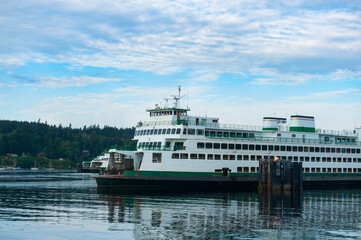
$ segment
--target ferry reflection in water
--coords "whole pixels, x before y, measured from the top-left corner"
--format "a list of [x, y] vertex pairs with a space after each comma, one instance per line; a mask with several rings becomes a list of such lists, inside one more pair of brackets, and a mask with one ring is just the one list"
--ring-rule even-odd
[[161, 238], [172, 239], [215, 239], [224, 238], [228, 239], [251, 238], [308, 238], [313, 239], [324, 238], [361, 237], [360, 213], [361, 209], [360, 194], [359, 190], [352, 191], [308, 191], [301, 195], [296, 196], [286, 195], [281, 196], [273, 194], [259, 195], [255, 193], [220, 193], [184, 194], [180, 195], [170, 194], [137, 195], [111, 194], [100, 194], [101, 199], [107, 201], [108, 209], [108, 219], [110, 223], [135, 223], [133, 233], [135, 239], [157, 239]]

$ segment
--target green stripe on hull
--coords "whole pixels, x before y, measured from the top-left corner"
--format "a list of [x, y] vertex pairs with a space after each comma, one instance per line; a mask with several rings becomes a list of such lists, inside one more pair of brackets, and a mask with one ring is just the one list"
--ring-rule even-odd
[[[126, 170], [123, 175], [126, 176], [147, 176], [154, 177], [152, 176], [172, 177], [210, 177], [214, 176], [215, 177], [219, 177], [223, 176], [222, 172], [186, 172], [166, 171], [132, 171]], [[231, 173], [228, 175], [233, 176], [258, 176], [258, 173], [241, 173], [237, 172], [235, 173]]]
[[[215, 177], [219, 177], [223, 176], [221, 172], [187, 172], [165, 171], [132, 171], [126, 170], [123, 175], [126, 176], [142, 176], [157, 177], [155, 176], [164, 177], [210, 177], [214, 176]], [[303, 176], [312, 177], [333, 177], [331, 176], [340, 177], [357, 176], [361, 176], [361, 173], [303, 173]], [[236, 172], [232, 173], [232, 172], [228, 175], [231, 176], [239, 176], [258, 177], [259, 173], [246, 173]]]
[[315, 128], [305, 127], [290, 127], [289, 130], [295, 132], [313, 132], [313, 133], [315, 132]]
[[278, 128], [262, 128], [263, 131], [278, 131]]

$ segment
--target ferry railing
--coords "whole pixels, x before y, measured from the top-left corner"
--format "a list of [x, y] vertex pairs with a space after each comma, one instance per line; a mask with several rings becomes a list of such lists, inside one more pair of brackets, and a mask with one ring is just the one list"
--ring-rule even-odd
[[156, 146], [152, 145], [153, 146], [145, 145], [140, 145], [142, 146], [138, 146], [138, 150], [151, 150], [166, 151], [170, 151], [185, 150], [186, 148], [186, 146], [175, 146], [173, 147], [161, 145], [154, 145]]
[[230, 136], [228, 137], [223, 135], [219, 135], [205, 134], [206, 138], [219, 139], [239, 140], [248, 141], [263, 141], [274, 142], [295, 143], [301, 143], [322, 144], [331, 144], [352, 145], [361, 145], [361, 142], [357, 141], [336, 140], [329, 140], [329, 141], [314, 139], [293, 138], [269, 137], [262, 137], [258, 136], [250, 137], [244, 137], [236, 136], [232, 137]]
[[135, 146], [130, 146], [126, 145], [122, 146], [118, 146], [114, 145], [115, 146], [111, 146], [110, 149], [122, 150], [129, 151], [136, 151], [137, 149], [137, 147]]

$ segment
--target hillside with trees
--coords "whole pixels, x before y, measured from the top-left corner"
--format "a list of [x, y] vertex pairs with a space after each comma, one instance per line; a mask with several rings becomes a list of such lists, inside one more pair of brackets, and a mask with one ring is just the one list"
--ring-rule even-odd
[[[50, 160], [59, 160], [65, 162], [62, 167], [75, 167], [77, 163], [83, 161], [83, 150], [89, 151], [89, 158], [93, 158], [114, 145], [121, 146], [128, 145], [132, 146], [136, 144], [131, 140], [135, 130], [134, 128], [120, 128], [105, 126], [101, 128], [99, 125], [85, 126], [82, 128], [72, 128], [71, 125], [64, 127], [61, 125], [57, 126], [39, 122], [25, 122], [5, 120], [0, 120], [0, 155], [2, 156], [0, 165], [11, 164], [9, 161], [16, 161], [18, 166], [25, 168], [33, 167], [35, 161], [42, 165], [46, 165]], [[54, 164], [59, 163], [54, 161]]]

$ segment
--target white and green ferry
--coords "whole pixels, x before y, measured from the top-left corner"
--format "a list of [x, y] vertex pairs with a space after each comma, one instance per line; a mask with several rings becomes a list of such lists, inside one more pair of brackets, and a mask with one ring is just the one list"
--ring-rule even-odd
[[[179, 87], [179, 93], [172, 98], [173, 102], [172, 106], [157, 106], [147, 110], [149, 114], [149, 121], [138, 122], [133, 139], [138, 142], [135, 149], [112, 149], [108, 152], [125, 155], [133, 159], [133, 169], [120, 169], [116, 175], [95, 177], [99, 187], [149, 188], [153, 187], [160, 188], [219, 188], [248, 189], [257, 187], [259, 160], [277, 158], [284, 160], [303, 163], [303, 178], [304, 186], [335, 185], [346, 185], [361, 186], [361, 127], [350, 130], [339, 131], [316, 129], [314, 116], [292, 115], [290, 119], [274, 117], [263, 117], [263, 126], [256, 126], [229, 124], [221, 124], [218, 118], [210, 117], [190, 116], [188, 107], [180, 107], [181, 92]], [[110, 160], [110, 168], [113, 167]]]

